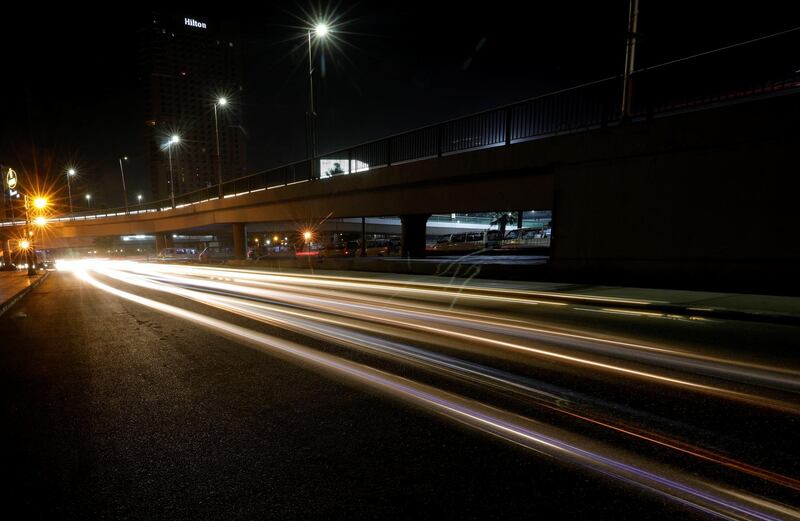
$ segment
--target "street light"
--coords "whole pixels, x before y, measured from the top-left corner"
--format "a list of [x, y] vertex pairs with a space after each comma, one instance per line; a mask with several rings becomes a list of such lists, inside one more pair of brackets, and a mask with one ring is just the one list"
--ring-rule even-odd
[[76, 175], [76, 171], [74, 168], [70, 168], [67, 172], [68, 191], [70, 210], [70, 216], [74, 221], [74, 215], [72, 203], [71, 192], [70, 178]]
[[138, 203], [141, 211], [142, 194], [138, 194], [137, 197]]
[[[26, 216], [26, 228], [28, 239], [20, 243], [20, 246], [27, 250], [28, 265], [27, 276], [36, 276], [36, 256], [34, 242], [34, 233], [31, 227], [32, 222], [41, 228], [46, 225], [47, 220], [43, 215], [39, 215], [32, 219], [31, 212], [31, 207], [41, 211], [48, 206], [48, 201], [46, 197], [40, 196], [35, 196], [31, 197], [26, 194], [24, 199]], [[27, 243], [27, 247], [22, 245]]]
[[220, 144], [218, 126], [218, 106], [223, 107], [227, 105], [227, 99], [224, 97], [220, 97], [214, 104], [214, 117], [215, 125], [216, 147], [216, 155], [218, 174], [218, 191], [219, 197], [221, 200], [223, 196], [222, 179], [222, 170], [220, 150]]
[[[314, 108], [313, 79], [313, 65], [312, 44], [311, 40], [312, 36], [312, 30], [310, 27], [307, 32], [308, 44], [309, 72], [309, 108], [308, 117], [310, 147], [309, 154], [312, 161], [316, 156], [316, 126], [315, 122], [316, 114]], [[329, 32], [328, 26], [323, 23], [317, 23], [313, 29], [314, 33], [318, 39], [325, 38]]]
[[126, 188], [124, 173], [123, 166], [122, 162], [128, 160], [127, 156], [119, 158], [119, 164], [121, 175], [123, 192], [125, 212], [127, 215], [128, 211], [128, 208]]
[[171, 149], [172, 145], [180, 142], [180, 138], [177, 134], [171, 136], [170, 140], [167, 142], [166, 146], [168, 150], [169, 165], [170, 177], [170, 195], [172, 208], [175, 208], [174, 187], [173, 171], [171, 153]]
[[89, 209], [91, 209], [91, 194], [86, 194], [85, 197], [86, 198]]

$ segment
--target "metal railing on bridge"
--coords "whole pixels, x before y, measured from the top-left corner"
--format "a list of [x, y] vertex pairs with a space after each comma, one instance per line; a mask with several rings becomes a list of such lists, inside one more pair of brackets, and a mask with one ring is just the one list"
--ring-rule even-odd
[[[568, 133], [581, 132], [618, 124], [626, 120], [633, 122], [740, 101], [753, 97], [796, 92], [800, 86], [800, 57], [786, 57], [785, 49], [798, 48], [799, 28], [725, 48], [639, 69], [631, 77], [632, 111], [626, 119], [621, 114], [622, 77], [611, 77], [541, 95], [518, 102], [323, 154], [319, 158], [303, 160], [223, 182], [221, 192], [225, 198], [343, 175], [355, 174], [409, 162], [436, 158], [493, 147], [511, 146], [516, 143]], [[175, 196], [175, 208], [219, 199], [219, 186], [215, 186]], [[62, 219], [89, 220], [126, 214], [123, 208], [78, 212]], [[128, 213], [137, 214], [172, 210], [171, 199], [130, 206]]]

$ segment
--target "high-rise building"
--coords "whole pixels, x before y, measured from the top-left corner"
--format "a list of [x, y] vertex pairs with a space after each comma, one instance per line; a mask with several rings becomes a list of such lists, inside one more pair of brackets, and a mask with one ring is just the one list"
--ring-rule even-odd
[[[242, 53], [238, 22], [208, 19], [197, 14], [170, 14], [154, 13], [139, 35], [140, 80], [142, 89], [146, 128], [147, 151], [153, 197], [157, 199], [170, 198], [170, 156], [171, 154], [175, 196], [217, 184], [218, 174], [214, 105], [221, 96], [230, 102], [218, 108], [218, 121], [220, 160], [223, 181], [246, 175], [246, 150], [241, 125], [242, 111]], [[167, 150], [166, 144], [172, 135], [178, 135], [181, 141]]]

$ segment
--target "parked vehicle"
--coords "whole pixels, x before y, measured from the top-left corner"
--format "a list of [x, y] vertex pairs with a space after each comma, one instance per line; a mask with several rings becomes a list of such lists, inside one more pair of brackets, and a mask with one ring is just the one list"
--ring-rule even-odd
[[203, 263], [223, 262], [235, 258], [235, 256], [230, 248], [220, 247], [207, 247], [198, 255], [198, 260]]
[[502, 243], [502, 237], [499, 230], [486, 230], [481, 232], [471, 232], [455, 233], [441, 237], [432, 248], [432, 250], [438, 251], [471, 252], [496, 248]]
[[551, 235], [551, 228], [522, 228], [508, 231], [502, 242], [501, 249], [508, 250], [531, 248], [536, 248], [549, 247]]
[[349, 257], [355, 256], [359, 250], [359, 241], [347, 241], [345, 242], [333, 243], [325, 245], [324, 247], [319, 250], [318, 258]]
[[[394, 249], [391, 241], [387, 239], [381, 239], [379, 240], [368, 240], [366, 243], [365, 256], [376, 256], [380, 257], [392, 255]], [[358, 250], [358, 255], [362, 256], [360, 247]]]
[[160, 261], [179, 262], [198, 260], [198, 250], [193, 248], [176, 247], [178, 248], [165, 248], [160, 251], [157, 256], [156, 259]]
[[293, 245], [285, 244], [272, 244], [274, 245], [263, 246], [257, 249], [254, 255], [256, 260], [260, 259], [279, 258], [294, 258], [296, 255], [296, 250]]

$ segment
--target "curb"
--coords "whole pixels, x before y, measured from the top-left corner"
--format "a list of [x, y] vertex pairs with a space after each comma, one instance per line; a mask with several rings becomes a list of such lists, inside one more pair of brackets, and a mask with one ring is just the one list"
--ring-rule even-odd
[[800, 324], [800, 316], [791, 314], [787, 314], [759, 311], [734, 310], [722, 308], [703, 308], [668, 304], [666, 305], [659, 305], [647, 306], [648, 310], [713, 319], [743, 321], [796, 326]]
[[48, 277], [50, 273], [49, 271], [45, 271], [45, 273], [41, 276], [33, 283], [21, 290], [5, 302], [0, 305], [0, 317], [9, 309], [13, 306], [23, 297], [29, 292], [35, 288], [40, 284]]

